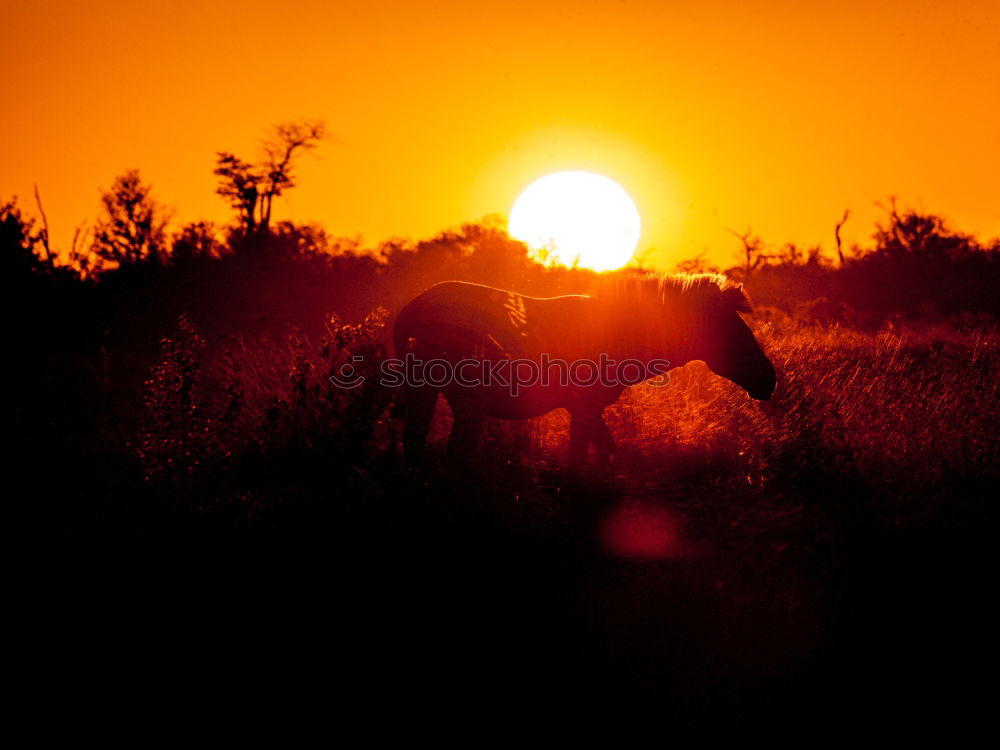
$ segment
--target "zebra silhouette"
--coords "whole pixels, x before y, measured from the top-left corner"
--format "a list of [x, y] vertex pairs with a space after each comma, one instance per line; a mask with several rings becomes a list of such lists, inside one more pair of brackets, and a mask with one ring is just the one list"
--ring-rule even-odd
[[[614, 454], [615, 444], [603, 418], [603, 410], [617, 400], [626, 387], [693, 360], [703, 360], [713, 372], [741, 386], [756, 400], [769, 400], [777, 383], [774, 368], [740, 314], [752, 309], [743, 287], [718, 274], [668, 276], [648, 273], [622, 272], [601, 278], [592, 294], [539, 298], [477, 284], [453, 281], [436, 284], [413, 299], [400, 311], [392, 332], [397, 358], [407, 358], [411, 364], [403, 394], [406, 414], [403, 443], [408, 458], [422, 455], [439, 392], [444, 394], [454, 415], [448, 453], [461, 457], [475, 450], [485, 417], [526, 420], [562, 407], [570, 411], [570, 468], [582, 467], [592, 443], [600, 454]], [[433, 361], [439, 370], [437, 379], [421, 377]], [[454, 378], [440, 377], [450, 368]]]

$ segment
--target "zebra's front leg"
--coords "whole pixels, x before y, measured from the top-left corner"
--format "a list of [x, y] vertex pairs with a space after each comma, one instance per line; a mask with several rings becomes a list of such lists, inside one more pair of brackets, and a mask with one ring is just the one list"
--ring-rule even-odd
[[569, 468], [573, 471], [579, 471], [585, 465], [589, 446], [592, 442], [602, 458], [602, 463], [606, 463], [605, 458], [616, 453], [616, 446], [603, 418], [603, 408], [579, 410], [571, 412], [570, 441], [570, 453]]
[[592, 440], [602, 460], [606, 460], [617, 454], [617, 448], [601, 412], [598, 412], [595, 418], [593, 431]]
[[477, 452], [484, 422], [484, 418], [481, 412], [473, 406], [467, 404], [458, 399], [449, 399], [449, 404], [452, 409], [454, 420], [448, 443], [448, 450], [449, 458], [454, 465], [460, 466], [474, 458]]
[[423, 457], [439, 391], [431, 389], [410, 387], [403, 394], [406, 413], [403, 440], [404, 455], [407, 461], [412, 464], [419, 463]]
[[585, 426], [583, 418], [575, 414], [571, 414], [570, 437], [569, 463], [568, 467], [571, 473], [578, 473], [582, 468], [586, 460], [590, 441], [587, 427]]

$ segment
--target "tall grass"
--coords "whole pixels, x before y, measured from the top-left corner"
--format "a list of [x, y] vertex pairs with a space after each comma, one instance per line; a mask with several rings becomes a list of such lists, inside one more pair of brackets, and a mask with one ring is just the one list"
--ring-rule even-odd
[[[756, 332], [780, 376], [774, 400], [762, 405], [697, 361], [672, 371], [669, 384], [634, 386], [606, 414], [620, 452], [610, 476], [593, 469], [592, 478], [611, 481], [616, 495], [655, 498], [715, 520], [759, 512], [756, 523], [825, 505], [827, 510], [850, 508], [860, 494], [878, 524], [922, 523], [945, 503], [961, 504], [969, 499], [951, 491], [997, 475], [1000, 338], [995, 330], [951, 326], [887, 327], [874, 333], [835, 326], [809, 325], [779, 318], [756, 323]], [[384, 310], [351, 327], [334, 319], [319, 342], [293, 331], [280, 341], [267, 337], [240, 340], [221, 360], [200, 368], [200, 339], [185, 320], [177, 337], [164, 342], [164, 356], [147, 384], [146, 420], [139, 451], [147, 480], [182, 497], [198, 497], [194, 510], [223, 506], [251, 515], [277, 507], [294, 508], [306, 494], [318, 502], [343, 505], [398, 491], [397, 421], [390, 410], [395, 393], [378, 385], [378, 366], [383, 356]], [[568, 416], [561, 410], [533, 421], [490, 423], [476, 471], [486, 478], [481, 490], [549, 512], [568, 443]], [[327, 379], [353, 354], [362, 355], [365, 385], [355, 391], [338, 388]], [[449, 473], [442, 449], [451, 418], [442, 400], [431, 434], [432, 463], [443, 476]]]

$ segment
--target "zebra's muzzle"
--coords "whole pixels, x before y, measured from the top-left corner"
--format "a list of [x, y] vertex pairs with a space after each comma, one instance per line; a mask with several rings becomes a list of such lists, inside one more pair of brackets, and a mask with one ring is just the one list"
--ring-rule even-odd
[[774, 387], [773, 385], [768, 388], [757, 390], [752, 390], [748, 391], [748, 394], [752, 399], [760, 401], [768, 401], [774, 393]]

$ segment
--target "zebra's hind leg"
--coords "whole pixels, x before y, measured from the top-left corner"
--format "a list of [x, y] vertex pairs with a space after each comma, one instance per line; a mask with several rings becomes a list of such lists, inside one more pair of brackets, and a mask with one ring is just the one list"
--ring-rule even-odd
[[420, 461], [424, 454], [428, 435], [439, 391], [429, 388], [409, 387], [404, 395], [406, 411], [405, 426], [403, 436], [403, 447], [406, 460], [411, 463]]

